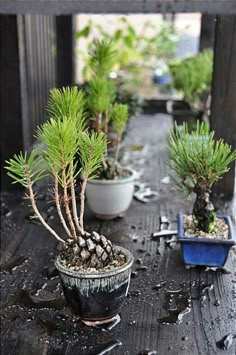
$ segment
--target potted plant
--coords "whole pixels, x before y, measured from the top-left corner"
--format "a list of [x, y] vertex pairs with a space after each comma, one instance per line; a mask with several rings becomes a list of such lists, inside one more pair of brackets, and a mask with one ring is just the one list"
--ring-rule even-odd
[[171, 131], [169, 138], [170, 167], [175, 171], [177, 176], [173, 178], [178, 188], [188, 194], [194, 193], [196, 197], [191, 215], [178, 214], [178, 237], [182, 247], [183, 258], [186, 265], [201, 265], [217, 267], [223, 266], [226, 261], [230, 249], [235, 243], [235, 237], [233, 231], [232, 223], [229, 216], [221, 215], [216, 215], [214, 207], [210, 200], [210, 194], [212, 185], [222, 177], [229, 169], [230, 163], [236, 159], [236, 150], [232, 151], [230, 146], [221, 139], [217, 140], [214, 139], [214, 132], [210, 131], [209, 127], [206, 123], [197, 121], [196, 130], [189, 133], [188, 127], [185, 123], [183, 131], [176, 125], [175, 129]]
[[197, 119], [202, 120], [203, 115], [207, 114], [210, 88], [211, 88], [213, 61], [213, 52], [210, 50], [205, 50], [197, 55], [182, 59], [177, 59], [169, 63], [169, 68], [172, 78], [172, 85], [174, 89], [183, 96], [183, 101], [167, 101], [167, 112], [173, 115], [174, 120], [180, 125], [185, 121], [188, 122], [196, 122]]
[[[61, 282], [65, 297], [75, 314], [89, 325], [98, 322], [108, 322], [119, 312], [127, 293], [130, 280], [131, 266], [133, 262], [133, 256], [128, 250], [114, 245], [102, 235], [93, 230], [90, 234], [85, 230], [84, 221], [85, 192], [88, 181], [95, 178], [98, 169], [102, 163], [106, 146], [106, 138], [104, 134], [92, 132], [91, 134], [84, 130], [85, 120], [83, 111], [84, 105], [84, 94], [75, 88], [52, 89], [50, 96], [49, 105], [50, 120], [39, 126], [36, 135], [41, 145], [30, 153], [19, 153], [5, 163], [8, 174], [15, 182], [23, 185], [27, 191], [26, 196], [29, 200], [35, 215], [42, 224], [62, 245], [63, 249], [56, 259], [55, 264], [60, 274]], [[37, 205], [37, 191], [35, 191], [35, 184], [46, 176], [50, 175], [49, 188], [53, 185], [52, 194], [60, 221], [64, 230], [58, 232], [50, 225], [45, 220]], [[83, 177], [80, 192], [80, 206], [77, 212], [75, 181], [80, 172]], [[80, 157], [81, 169], [78, 169], [76, 158], [77, 153]]]
[[96, 40], [90, 52], [90, 68], [93, 75], [88, 85], [87, 93], [89, 110], [92, 114], [93, 123], [93, 128], [97, 133], [103, 132], [111, 144], [106, 151], [106, 155], [95, 179], [91, 179], [88, 183], [86, 194], [89, 207], [99, 219], [111, 219], [124, 214], [131, 204], [133, 196], [135, 175], [133, 171], [120, 165], [119, 161], [119, 153], [122, 136], [128, 120], [128, 105], [115, 103], [115, 87], [114, 83], [108, 76], [114, 58], [116, 53], [113, 49], [110, 41], [100, 41]]

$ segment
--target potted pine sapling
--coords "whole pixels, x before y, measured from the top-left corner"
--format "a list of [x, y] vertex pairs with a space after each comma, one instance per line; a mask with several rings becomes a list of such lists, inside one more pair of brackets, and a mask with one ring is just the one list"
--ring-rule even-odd
[[134, 179], [135, 175], [133, 170], [124, 167], [119, 164], [118, 160], [121, 138], [128, 119], [128, 109], [127, 105], [119, 104], [114, 104], [111, 110], [111, 119], [113, 128], [117, 135], [114, 152], [114, 157], [106, 156], [101, 167], [98, 171], [98, 177], [88, 182], [86, 193], [88, 204], [90, 208], [98, 218], [105, 219], [112, 219], [118, 216], [123, 216], [130, 205], [132, 201], [134, 189]]
[[[49, 110], [51, 114], [51, 119], [38, 128], [36, 135], [41, 147], [29, 153], [19, 153], [5, 163], [8, 174], [14, 182], [22, 184], [27, 189], [26, 196], [30, 202], [35, 215], [46, 229], [59, 242], [63, 245], [63, 249], [56, 258], [55, 264], [59, 272], [62, 286], [66, 300], [74, 312], [84, 322], [89, 325], [111, 321], [114, 316], [119, 312], [127, 293], [130, 280], [131, 266], [133, 262], [133, 256], [128, 250], [114, 245], [102, 235], [95, 231], [87, 232], [84, 226], [84, 216], [85, 192], [88, 181], [95, 178], [98, 169], [102, 163], [106, 146], [106, 138], [104, 134], [100, 133], [83, 131], [84, 123], [83, 108], [81, 104], [84, 100], [83, 94], [75, 88], [59, 90], [55, 89], [51, 91]], [[37, 182], [46, 176], [50, 174], [49, 187], [53, 186], [52, 194], [63, 229], [57, 231], [50, 225], [45, 220], [37, 205], [37, 192], [35, 188]], [[75, 191], [75, 182], [79, 172], [83, 177], [80, 192], [80, 206], [78, 212]], [[75, 157], [78, 153], [80, 160], [81, 167], [79, 170]]]
[[213, 52], [210, 50], [206, 50], [196, 55], [181, 59], [177, 59], [169, 63], [169, 68], [172, 78], [172, 86], [183, 98], [183, 100], [169, 101], [167, 103], [167, 109], [168, 113], [172, 114], [175, 122], [180, 125], [184, 122], [192, 123], [193, 127], [197, 120], [204, 120], [208, 115], [211, 84], [212, 80], [213, 58]]
[[112, 219], [118, 216], [123, 216], [130, 205], [132, 200], [134, 189], [134, 172], [130, 169], [122, 167], [118, 162], [119, 149], [122, 135], [128, 119], [128, 109], [127, 105], [114, 103], [115, 97], [115, 87], [113, 81], [107, 77], [116, 53], [113, 49], [110, 42], [102, 41], [95, 41], [90, 54], [90, 66], [93, 76], [88, 85], [88, 105], [90, 112], [92, 112], [95, 118], [94, 130], [98, 133], [102, 131], [107, 137], [107, 141], [113, 141], [113, 150], [110, 146], [106, 151], [106, 155], [99, 170], [97, 179], [89, 181], [86, 195], [88, 200], [88, 205], [98, 218], [105, 219]]
[[236, 159], [236, 150], [232, 151], [231, 147], [221, 139], [217, 140], [214, 139], [214, 134], [204, 122], [200, 123], [198, 122], [195, 130], [189, 134], [188, 125], [184, 123], [183, 132], [177, 125], [171, 132], [169, 138], [169, 144], [170, 166], [176, 173], [176, 177], [173, 178], [178, 188], [188, 194], [194, 193], [196, 197], [193, 207], [192, 214], [188, 215], [178, 214], [178, 237], [182, 247], [182, 251], [184, 262], [187, 266], [192, 265], [202, 265], [216, 267], [220, 267], [225, 264], [230, 249], [235, 243], [235, 238], [230, 217], [226, 215], [216, 215], [214, 207], [210, 200], [210, 194], [212, 185], [222, 177], [229, 169], [230, 163]]

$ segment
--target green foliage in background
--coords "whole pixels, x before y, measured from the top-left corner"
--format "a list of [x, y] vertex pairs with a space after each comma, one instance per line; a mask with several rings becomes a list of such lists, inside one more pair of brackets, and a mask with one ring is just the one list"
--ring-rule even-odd
[[135, 27], [131, 24], [127, 18], [122, 16], [118, 21], [118, 28], [113, 32], [109, 30], [107, 25], [101, 25], [89, 20], [87, 25], [75, 34], [77, 39], [85, 38], [89, 39], [88, 46], [85, 53], [80, 51], [79, 53], [82, 57], [85, 63], [84, 74], [84, 79], [88, 81], [90, 74], [90, 59], [87, 58], [87, 52], [91, 53], [93, 49], [93, 29], [95, 29], [98, 33], [97, 37], [108, 43], [112, 41], [114, 50], [116, 50], [117, 54], [112, 69], [115, 71], [127, 71], [131, 74], [132, 78], [137, 84], [140, 80], [137, 75], [143, 67], [153, 68], [155, 66], [157, 59], [163, 59], [170, 60], [175, 54], [178, 42], [178, 38], [173, 28], [169, 23], [165, 22], [158, 24], [149, 20], [145, 22], [141, 30], [137, 31]]
[[204, 93], [209, 93], [211, 87], [213, 67], [213, 54], [212, 50], [206, 50], [197, 55], [182, 59], [177, 59], [169, 63], [169, 69], [173, 79], [172, 85], [176, 90], [182, 94], [186, 102], [190, 104], [194, 108], [198, 110], [202, 108], [201, 95]]

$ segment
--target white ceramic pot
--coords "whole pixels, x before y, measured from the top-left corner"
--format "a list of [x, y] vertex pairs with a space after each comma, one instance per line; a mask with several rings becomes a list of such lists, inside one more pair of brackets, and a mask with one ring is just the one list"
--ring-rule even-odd
[[122, 216], [126, 211], [129, 207], [132, 201], [134, 191], [134, 187], [135, 173], [130, 169], [126, 170], [130, 172], [130, 176], [124, 178], [113, 180], [101, 180], [95, 179], [88, 182], [86, 189], [86, 194], [88, 205], [98, 218], [103, 219], [112, 219], [118, 216]]

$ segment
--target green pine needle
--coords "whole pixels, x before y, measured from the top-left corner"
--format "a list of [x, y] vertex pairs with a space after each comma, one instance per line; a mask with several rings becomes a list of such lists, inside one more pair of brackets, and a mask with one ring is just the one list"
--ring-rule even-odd
[[188, 125], [184, 123], [184, 129], [183, 131], [176, 125], [174, 129], [170, 132], [169, 139], [169, 147], [170, 165], [171, 169], [175, 171], [177, 176], [174, 181], [179, 189], [189, 194], [194, 191], [195, 187], [203, 184], [210, 190], [211, 186], [225, 174], [229, 170], [229, 166], [232, 161], [236, 160], [236, 150], [232, 151], [231, 147], [221, 139], [217, 140], [214, 139], [214, 132], [210, 130], [207, 124], [197, 122], [197, 129], [189, 134]]
[[125, 104], [119, 104], [115, 103], [113, 106], [111, 111], [112, 123], [114, 129], [118, 135], [120, 138], [126, 126], [128, 119], [128, 106]]
[[113, 102], [115, 98], [115, 87], [113, 82], [105, 78], [101, 78], [97, 76], [90, 81], [88, 89], [88, 105], [91, 110], [94, 114], [99, 113], [104, 113], [110, 106]]
[[85, 106], [86, 102], [84, 92], [76, 87], [64, 87], [61, 89], [53, 88], [55, 89], [50, 90], [50, 94], [48, 103], [47, 110], [50, 116], [50, 118], [63, 120], [66, 117], [76, 122], [78, 131], [85, 129], [86, 121], [86, 117], [84, 112], [85, 110]]
[[102, 133], [97, 134], [95, 131], [90, 134], [86, 132], [81, 132], [79, 137], [80, 145], [79, 154], [82, 167], [81, 172], [85, 178], [92, 179], [96, 178], [96, 173], [97, 169], [101, 166], [102, 162], [103, 161], [107, 143], [105, 135]]
[[110, 40], [101, 40], [95, 39], [92, 43], [91, 50], [90, 48], [89, 55], [89, 66], [92, 71], [94, 75], [101, 77], [106, 77], [112, 69], [116, 59], [117, 54], [116, 50], [114, 50], [112, 43]]
[[53, 175], [58, 174], [63, 167], [67, 168], [73, 161], [78, 150], [79, 146], [79, 134], [76, 128], [76, 122], [69, 119], [65, 118], [63, 120], [51, 118], [49, 121], [45, 122], [42, 126], [38, 128], [36, 135], [39, 141], [43, 144], [40, 150], [41, 155], [44, 160], [47, 164], [49, 170]]
[[11, 177], [13, 181], [13, 184], [18, 183], [25, 187], [28, 187], [28, 182], [27, 177], [30, 177], [33, 184], [47, 176], [47, 174], [44, 168], [44, 165], [40, 156], [37, 156], [36, 150], [33, 150], [30, 154], [20, 152], [19, 154], [15, 154], [12, 158], [6, 161], [6, 165], [5, 167], [7, 171], [7, 175]]

